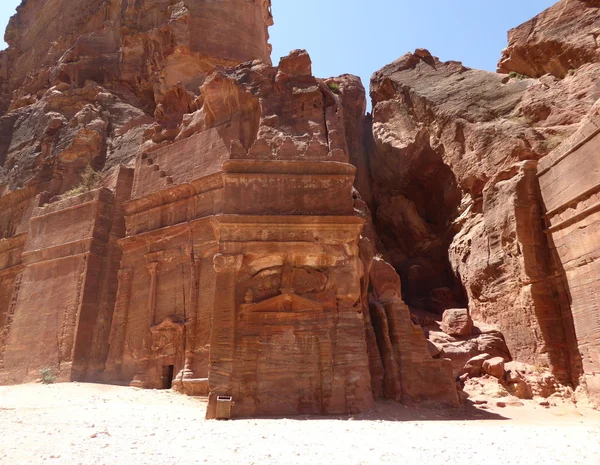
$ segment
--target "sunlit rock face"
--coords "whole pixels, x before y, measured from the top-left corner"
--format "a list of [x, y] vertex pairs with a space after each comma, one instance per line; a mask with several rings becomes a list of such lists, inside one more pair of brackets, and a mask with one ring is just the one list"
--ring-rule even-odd
[[373, 222], [383, 254], [401, 274], [405, 300], [431, 333], [431, 339], [459, 365], [458, 346], [463, 357], [477, 356], [476, 342], [438, 336], [443, 310], [466, 306], [475, 322], [501, 330], [513, 358], [551, 370], [561, 382], [583, 387], [598, 396], [598, 312], [590, 302], [595, 301], [593, 280], [597, 223], [593, 220], [598, 179], [595, 167], [595, 105], [600, 95], [596, 34], [600, 9], [597, 2], [562, 1], [509, 33], [509, 45], [500, 64], [500, 74], [468, 69], [458, 62], [442, 62], [423, 49], [406, 55], [374, 74], [371, 82], [373, 141], [370, 163], [372, 183], [370, 190]]
[[229, 0], [216, 2], [207, 0], [173, 1], [95, 0], [76, 3], [64, 0], [29, 0], [21, 5], [9, 24], [5, 37], [8, 44], [9, 87], [19, 95], [32, 94], [63, 81], [80, 86], [88, 79], [102, 85], [135, 92], [138, 98], [157, 97], [179, 82], [192, 91], [196, 91], [202, 77], [216, 65], [230, 65], [253, 59], [269, 61], [271, 48], [268, 42], [268, 28], [273, 22], [270, 10], [270, 0]]
[[600, 25], [600, 3], [596, 0], [575, 0], [573, 1], [561, 1], [529, 21], [509, 31], [509, 43], [503, 54], [497, 68], [500, 73], [513, 72], [532, 77], [541, 77], [547, 73], [562, 79], [586, 63], [597, 63], [599, 58], [598, 29]]

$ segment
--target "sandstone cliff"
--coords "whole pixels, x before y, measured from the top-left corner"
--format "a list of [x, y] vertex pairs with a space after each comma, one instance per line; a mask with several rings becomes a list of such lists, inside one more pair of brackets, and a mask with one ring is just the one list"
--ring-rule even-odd
[[[577, 341], [585, 332], [586, 348], [594, 329], [574, 330], [569, 288], [579, 282], [562, 280], [561, 264], [556, 261], [543, 213], [554, 208], [542, 197], [537, 176], [538, 162], [576, 131], [600, 95], [598, 61], [594, 36], [600, 10], [594, 2], [562, 1], [509, 34], [510, 42], [499, 68], [510, 75], [468, 69], [458, 62], [441, 62], [424, 49], [406, 55], [374, 74], [371, 83], [375, 148], [371, 153], [372, 201], [373, 219], [385, 254], [402, 275], [405, 299], [415, 313], [441, 314], [447, 308], [467, 305], [473, 318], [502, 330], [513, 358], [550, 369], [562, 382], [579, 384], [582, 373], [598, 373], [595, 363], [583, 369]], [[594, 170], [586, 175], [570, 172], [564, 183], [578, 185], [581, 176], [591, 176], [590, 187], [600, 184]], [[595, 325], [596, 318], [588, 308], [577, 326]], [[597, 357], [597, 346], [588, 359]]]
[[509, 46], [504, 50], [497, 70], [502, 73], [516, 72], [531, 77], [540, 77], [548, 73], [561, 79], [587, 63], [596, 63], [600, 57], [598, 39], [600, 32], [600, 15], [598, 9], [600, 3], [596, 0], [573, 0], [569, 1], [561, 1], [534, 18], [509, 32]]

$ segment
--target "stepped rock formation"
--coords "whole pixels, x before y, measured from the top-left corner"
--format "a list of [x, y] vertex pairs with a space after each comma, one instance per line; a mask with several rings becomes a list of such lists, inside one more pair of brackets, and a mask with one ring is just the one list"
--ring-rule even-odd
[[74, 7], [63, 0], [26, 0], [11, 20], [5, 37], [10, 47], [0, 55], [0, 383], [18, 383], [36, 379], [41, 368], [50, 367], [61, 381], [77, 380], [127, 384], [209, 396], [208, 417], [220, 418], [224, 399], [233, 398], [233, 417], [308, 413], [339, 414], [369, 409], [376, 398], [456, 406], [460, 402], [455, 380], [492, 370], [525, 387], [525, 373], [547, 368], [550, 379], [600, 397], [599, 315], [595, 290], [598, 235], [595, 214], [600, 175], [595, 165], [600, 70], [592, 37], [600, 8], [593, 1], [564, 0], [511, 33], [500, 74], [468, 69], [457, 62], [441, 62], [422, 48], [375, 72], [371, 84], [373, 115], [366, 115], [365, 91], [358, 77], [315, 78], [308, 53], [298, 49], [272, 66], [267, 28], [273, 23], [270, 0], [97, 0]]

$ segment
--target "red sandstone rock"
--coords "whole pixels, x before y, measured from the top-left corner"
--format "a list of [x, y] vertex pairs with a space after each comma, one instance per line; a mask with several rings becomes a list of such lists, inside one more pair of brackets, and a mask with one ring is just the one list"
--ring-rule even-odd
[[[236, 61], [229, 45], [241, 47], [242, 41], [211, 43], [211, 35], [196, 44], [185, 32], [198, 15], [224, 33], [222, 4], [195, 10], [200, 1], [183, 8], [156, 4], [154, 20], [167, 22], [166, 28], [131, 20], [138, 11], [132, 6], [121, 11], [121, 62], [111, 73], [89, 77], [83, 88], [79, 78], [89, 64], [76, 46], [56, 70], [57, 85], [35, 97], [14, 99], [3, 130], [13, 139], [2, 154], [16, 181], [32, 186], [25, 195], [20, 184], [6, 186], [2, 201], [13, 197], [27, 201], [43, 188], [48, 190], [32, 212], [22, 209], [8, 210], [5, 217], [30, 229], [26, 241], [13, 240], [3, 249], [24, 253], [14, 262], [6, 284], [14, 298], [3, 316], [6, 330], [1, 340], [1, 373], [9, 383], [29, 379], [35, 366], [56, 367], [58, 378], [125, 383], [146, 388], [170, 388], [193, 395], [209, 394], [208, 417], [217, 417], [217, 397], [233, 397], [233, 416], [352, 413], [370, 408], [376, 395], [412, 403], [459, 404], [449, 361], [432, 359], [422, 329], [412, 323], [409, 309], [401, 299], [400, 280], [393, 267], [378, 259], [360, 234], [365, 220], [356, 214], [353, 187], [356, 169], [350, 163], [349, 145], [358, 147], [345, 123], [358, 127], [365, 99], [355, 78], [341, 76], [335, 89], [312, 76], [310, 56], [299, 49], [283, 59], [278, 68], [259, 60], [205, 72], [194, 68], [196, 58], [207, 68]], [[140, 76], [135, 59], [145, 60], [147, 38], [166, 40], [173, 50], [163, 50]], [[269, 22], [268, 1], [239, 5], [246, 21], [253, 18], [262, 30]], [[23, 148], [37, 151], [36, 137], [42, 141], [42, 154], [25, 167], [19, 164]], [[131, 84], [130, 92], [118, 98], [113, 90], [114, 75]], [[53, 300], [41, 316], [30, 309], [39, 305], [38, 288]], [[41, 338], [32, 329], [38, 317], [49, 321]], [[267, 43], [263, 35], [240, 52], [254, 59], [252, 47]], [[343, 106], [354, 96], [362, 96], [363, 105], [351, 103], [347, 118]], [[118, 177], [120, 163], [130, 164], [129, 178]], [[188, 55], [194, 44], [213, 55]], [[86, 174], [78, 191], [70, 191], [82, 172]], [[52, 272], [61, 272], [60, 287], [55, 287]], [[23, 89], [36, 84], [18, 75]], [[43, 163], [48, 163], [47, 180], [39, 175]], [[66, 235], [57, 225], [73, 225]], [[21, 145], [29, 131], [35, 138]], [[249, 15], [247, 9], [259, 10], [260, 15]]]
[[577, 347], [581, 357], [582, 367], [575, 367], [582, 376], [579, 383], [587, 391], [596, 403], [600, 403], [600, 325], [595, 300], [589, 297], [597, 285], [600, 232], [598, 228], [598, 208], [600, 184], [600, 161], [597, 155], [600, 141], [600, 107], [596, 104], [575, 134], [540, 162], [538, 173], [542, 195], [546, 210], [546, 222], [551, 239], [550, 243], [553, 253], [553, 260], [561, 290], [560, 299], [563, 306], [570, 309], [575, 327], [568, 334], [571, 344]]
[[490, 359], [490, 354], [484, 353], [476, 356], [468, 360], [461, 371], [465, 373], [470, 377], [478, 377], [482, 375], [484, 362]]
[[[272, 22], [269, 1], [94, 1], [67, 8], [63, 1], [27, 0], [7, 29], [8, 49], [0, 57], [0, 383], [36, 379], [38, 367], [54, 367], [60, 380], [77, 379], [124, 383], [210, 396], [209, 416], [215, 417], [217, 395], [233, 396], [233, 415], [355, 412], [369, 408], [376, 396], [412, 403], [458, 404], [454, 375], [478, 375], [490, 356], [507, 363], [514, 356], [537, 366], [507, 364], [506, 388], [520, 397], [568, 393], [557, 381], [578, 383], [597, 398], [600, 392], [596, 313], [593, 303], [597, 177], [594, 162], [600, 69], [594, 40], [598, 2], [563, 1], [512, 33], [500, 69], [543, 78], [523, 79], [467, 69], [457, 62], [442, 63], [422, 48], [375, 73], [371, 86], [373, 117], [365, 117], [364, 89], [358, 78], [346, 75], [321, 81], [312, 76], [310, 56], [298, 49], [271, 67], [267, 28]], [[457, 329], [449, 317], [467, 304], [473, 316], [501, 330], [470, 329], [468, 312]], [[440, 332], [436, 322], [443, 313], [448, 334]], [[407, 305], [421, 317], [426, 336]]]
[[205, 75], [216, 65], [230, 65], [257, 58], [268, 62], [270, 53], [267, 28], [272, 22], [269, 0], [250, 2], [239, 0], [227, 0], [214, 3], [203, 0], [193, 0], [184, 2], [119, 0], [115, 1], [97, 0], [75, 3], [64, 0], [27, 0], [18, 9], [18, 13], [10, 22], [6, 33], [10, 91], [17, 90], [17, 95], [33, 94], [51, 83], [67, 82], [81, 87], [87, 79], [117, 90], [118, 82], [125, 84], [124, 92], [133, 91], [131, 97], [149, 105], [158, 103], [157, 98], [181, 82], [188, 90], [195, 91]]
[[456, 62], [443, 63], [433, 58], [409, 54], [374, 74], [372, 82], [374, 150], [371, 165], [375, 203], [374, 224], [392, 264], [399, 270], [403, 283], [403, 296], [411, 307], [441, 314], [446, 309], [468, 305], [474, 319], [496, 326], [503, 333], [513, 358], [550, 367], [559, 379], [566, 383], [578, 380], [578, 355], [569, 321], [570, 314], [555, 297], [560, 292], [555, 280], [550, 247], [541, 220], [544, 207], [537, 180], [537, 162], [574, 130], [596, 100], [600, 67], [595, 62], [581, 66], [575, 74], [562, 80], [547, 76], [539, 80], [508, 79], [504, 76], [468, 69]]
[[523, 399], [531, 399], [534, 397], [541, 397], [546, 398], [558, 392], [563, 393], [569, 390], [561, 387], [555, 377], [547, 370], [540, 367], [533, 366], [514, 361], [504, 364], [505, 373], [503, 383], [508, 392], [517, 397]]
[[503, 379], [505, 373], [504, 364], [505, 360], [501, 357], [493, 357], [495, 358], [488, 359], [483, 362], [482, 368], [485, 373], [495, 377], [499, 379]]
[[514, 72], [533, 77], [539, 77], [548, 73], [560, 78], [563, 78], [586, 63], [595, 63], [599, 61], [599, 47], [596, 39], [600, 28], [600, 3], [596, 0], [561, 0], [538, 16], [510, 31], [508, 35], [509, 42], [498, 65], [498, 71], [502, 73]]
[[470, 335], [473, 329], [473, 322], [469, 314], [468, 309], [449, 309], [444, 311], [441, 324], [442, 331], [451, 336], [466, 336]]
[[[483, 329], [477, 328], [470, 336], [450, 336], [444, 332], [440, 331], [436, 324], [431, 324], [424, 327], [429, 341], [441, 350], [439, 357], [451, 359], [454, 376], [460, 375], [468, 371], [477, 371], [478, 357], [485, 355], [484, 359], [495, 357], [500, 357], [505, 361], [510, 361], [512, 358], [504, 340], [501, 334], [492, 329]], [[474, 362], [471, 370], [470, 361]]]

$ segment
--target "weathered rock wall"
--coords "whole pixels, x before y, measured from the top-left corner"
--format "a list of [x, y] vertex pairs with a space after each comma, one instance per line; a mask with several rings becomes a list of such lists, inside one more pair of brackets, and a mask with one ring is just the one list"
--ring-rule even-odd
[[0, 371], [5, 382], [20, 382], [37, 379], [41, 368], [52, 367], [61, 380], [88, 380], [103, 367], [114, 300], [114, 287], [120, 256], [115, 240], [119, 233], [119, 207], [115, 205], [115, 198], [128, 197], [131, 186], [131, 175], [124, 169], [117, 178], [114, 192], [107, 189], [96, 190], [35, 209], [31, 218], [28, 239], [22, 252], [23, 268], [12, 296], [9, 310], [3, 325], [2, 365]]
[[529, 21], [508, 32], [508, 46], [503, 52], [498, 68], [499, 73], [515, 72], [532, 77], [539, 77], [548, 74], [563, 78], [585, 64], [598, 62], [600, 58], [598, 39], [600, 32], [600, 3], [596, 0], [562, 0]]
[[570, 308], [574, 324], [574, 335], [582, 362], [581, 370], [582, 382], [596, 402], [600, 402], [600, 310], [598, 306], [597, 277], [600, 271], [598, 260], [600, 252], [599, 224], [600, 159], [598, 152], [600, 141], [600, 121], [597, 105], [590, 114], [578, 132], [539, 163], [538, 174], [545, 208], [547, 229], [555, 261], [557, 283], [565, 306]]
[[[4, 328], [6, 323], [13, 298], [13, 292], [16, 280], [23, 268], [21, 256], [27, 237], [24, 233], [8, 239], [4, 239], [0, 241], [0, 328]], [[0, 337], [0, 341], [4, 340], [3, 333]], [[4, 347], [4, 342], [0, 342], [0, 347]]]
[[60, 82], [65, 82], [82, 86], [88, 79], [115, 90], [135, 92], [129, 97], [143, 101], [147, 97], [156, 97], [180, 82], [194, 92], [208, 71], [215, 65], [235, 64], [250, 59], [269, 60], [268, 27], [272, 22], [269, 0], [252, 1], [234, 0], [215, 2], [204, 0], [170, 1], [97, 0], [75, 3], [63, 0], [28, 0], [19, 6], [6, 31], [5, 39], [9, 46], [6, 54], [10, 71], [8, 75], [9, 91], [17, 93], [12, 98], [36, 93]]
[[[594, 229], [585, 207], [593, 204], [593, 190], [597, 183], [589, 162], [578, 170], [565, 168], [568, 163], [575, 163], [580, 149], [593, 159], [593, 140], [563, 160], [551, 151], [580, 128], [582, 121], [599, 98], [597, 47], [593, 38], [600, 11], [596, 2], [562, 1], [509, 34], [510, 44], [499, 67], [501, 72], [515, 71], [510, 76], [468, 69], [457, 62], [441, 62], [425, 50], [414, 51], [374, 74], [371, 84], [373, 137], [375, 142], [370, 161], [372, 184], [366, 191], [372, 198], [373, 225], [381, 240], [380, 250], [402, 275], [404, 298], [421, 320], [439, 319], [444, 309], [468, 305], [472, 318], [501, 330], [514, 359], [551, 369], [562, 382], [577, 384], [585, 371], [595, 384], [595, 312], [586, 302], [594, 301], [593, 290], [580, 285], [586, 280], [563, 273], [565, 259], [570, 265], [594, 252], [580, 249], [580, 244], [595, 244], [593, 233], [584, 241], [562, 230], [581, 220], [586, 232]], [[551, 222], [559, 222], [568, 215], [579, 215], [547, 235], [543, 215], [549, 209]], [[538, 183], [538, 162], [543, 186]], [[582, 201], [576, 213], [569, 210]], [[451, 342], [463, 346], [465, 341]]]
[[[570, 379], [570, 359], [565, 335], [561, 325], [562, 314], [551, 283], [550, 254], [541, 222], [541, 204], [535, 176], [537, 160], [549, 151], [550, 144], [568, 134], [598, 97], [595, 85], [587, 86], [599, 70], [591, 67], [562, 81], [551, 79], [544, 81], [509, 79], [505, 76], [468, 69], [455, 62], [442, 63], [422, 51], [404, 57], [375, 75], [372, 82], [373, 126], [376, 148], [371, 160], [375, 197], [374, 224], [379, 232], [387, 255], [403, 277], [405, 297], [412, 308], [436, 313], [468, 303], [474, 319], [498, 326], [505, 336], [514, 357], [535, 364], [552, 367], [565, 382]], [[577, 87], [579, 104], [567, 115], [559, 110]], [[542, 104], [548, 111], [538, 111]], [[555, 109], [550, 103], [555, 96]]]

